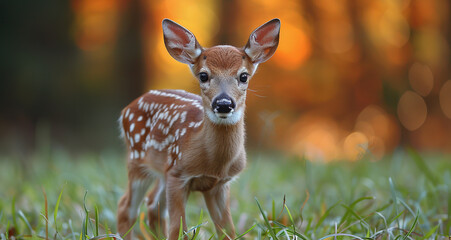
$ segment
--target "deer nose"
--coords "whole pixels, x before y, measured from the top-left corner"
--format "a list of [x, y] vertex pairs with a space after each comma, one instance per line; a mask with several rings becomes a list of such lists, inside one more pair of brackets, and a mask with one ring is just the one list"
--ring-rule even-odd
[[215, 113], [222, 113], [226, 114], [232, 112], [233, 112], [234, 108], [235, 108], [235, 104], [232, 98], [227, 95], [228, 94], [222, 93], [214, 99], [212, 104], [212, 108]]

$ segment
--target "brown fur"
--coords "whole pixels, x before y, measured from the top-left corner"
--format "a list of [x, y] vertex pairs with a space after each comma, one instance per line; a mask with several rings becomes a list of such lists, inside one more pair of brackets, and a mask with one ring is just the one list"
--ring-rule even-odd
[[[225, 231], [230, 238], [236, 237], [230, 211], [229, 183], [246, 165], [244, 114], [246, 94], [248, 82], [239, 82], [240, 73], [246, 73], [251, 77], [255, 70], [256, 65], [246, 53], [246, 49], [240, 49], [230, 46], [217, 46], [207, 49], [202, 49], [192, 33], [172, 21], [164, 20], [163, 25], [166, 46], [171, 56], [184, 63], [189, 63], [195, 76], [201, 72], [207, 72], [209, 76], [208, 82], [200, 82], [201, 96], [177, 90], [150, 91], [134, 101], [123, 110], [120, 119], [121, 127], [128, 150], [128, 187], [118, 205], [118, 231], [122, 234], [128, 231], [136, 220], [140, 203], [153, 179], [156, 179], [153, 189], [148, 195], [147, 205], [150, 229], [159, 237], [166, 236], [166, 222], [163, 216], [167, 208], [169, 213], [169, 240], [177, 239], [182, 218], [183, 228], [186, 232], [185, 207], [186, 201], [191, 191], [198, 191], [202, 192], [211, 217], [220, 236]], [[212, 110], [212, 100], [220, 94], [226, 94], [237, 104], [225, 121]], [[248, 51], [262, 55], [257, 46]], [[279, 27], [278, 22], [272, 20], [272, 28]]]
[[206, 64], [211, 71], [217, 73], [225, 71], [228, 71], [223, 74], [235, 75], [241, 66], [243, 56], [245, 56], [244, 52], [237, 49], [237, 48], [230, 46], [217, 46], [204, 50], [204, 56], [206, 56]]

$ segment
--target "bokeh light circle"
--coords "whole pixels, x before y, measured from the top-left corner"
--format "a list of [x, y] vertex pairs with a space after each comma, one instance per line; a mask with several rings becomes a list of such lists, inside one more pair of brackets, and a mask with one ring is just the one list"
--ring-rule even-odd
[[361, 159], [367, 151], [368, 147], [368, 139], [366, 135], [360, 132], [353, 132], [346, 137], [344, 141], [343, 148], [346, 158], [353, 161]]
[[418, 63], [414, 63], [409, 70], [409, 82], [412, 88], [418, 93], [423, 96], [427, 96], [431, 91], [433, 87], [434, 79], [432, 71], [427, 65], [425, 65]]
[[426, 119], [427, 115], [427, 107], [425, 102], [421, 96], [416, 93], [412, 91], [406, 91], [401, 97], [398, 103], [397, 113], [400, 121], [403, 126], [408, 130], [413, 131], [417, 129], [422, 126]]
[[440, 106], [445, 116], [451, 119], [451, 80], [449, 80], [445, 82], [440, 91], [439, 96]]

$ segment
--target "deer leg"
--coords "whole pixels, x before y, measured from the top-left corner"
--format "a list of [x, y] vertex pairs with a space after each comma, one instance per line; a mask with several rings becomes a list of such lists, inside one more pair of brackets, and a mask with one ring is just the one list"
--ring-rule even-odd
[[166, 223], [165, 219], [166, 211], [166, 193], [165, 188], [166, 188], [165, 184], [164, 179], [158, 179], [154, 187], [148, 196], [149, 200], [147, 204], [148, 210], [149, 225], [150, 229], [155, 236], [160, 239], [166, 236]]
[[[186, 202], [188, 195], [188, 191], [183, 180], [168, 174], [167, 178], [166, 197], [168, 206], [169, 218], [169, 240], [177, 240], [178, 238], [180, 227], [180, 221], [182, 221], [183, 231], [187, 230], [186, 224], [185, 213], [185, 208]], [[184, 236], [184, 239], [187, 240], [187, 236]]]
[[[118, 231], [121, 235], [125, 234], [134, 224], [138, 216], [139, 212], [139, 208], [146, 193], [151, 183], [151, 177], [147, 174], [135, 174], [141, 170], [136, 168], [131, 164], [129, 164], [128, 172], [128, 185], [127, 189], [124, 194], [121, 198], [118, 205], [117, 225]], [[132, 239], [131, 234], [128, 234], [125, 239]]]
[[229, 184], [224, 184], [216, 186], [210, 190], [203, 193], [204, 198], [209, 212], [212, 219], [215, 225], [218, 236], [223, 236], [225, 231], [226, 235], [227, 233], [226, 239], [235, 239], [235, 231], [230, 211], [230, 205]]

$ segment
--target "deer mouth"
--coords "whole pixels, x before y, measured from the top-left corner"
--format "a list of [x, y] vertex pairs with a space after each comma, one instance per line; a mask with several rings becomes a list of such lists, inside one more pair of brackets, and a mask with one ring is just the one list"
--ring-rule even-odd
[[215, 109], [214, 112], [217, 117], [222, 119], [226, 119], [232, 116], [234, 111], [234, 109], [231, 109], [230, 112], [225, 113], [221, 112], [219, 112], [219, 111]]
[[243, 115], [243, 110], [239, 108], [240, 109], [234, 109], [227, 113], [223, 113], [213, 110], [214, 109], [206, 111], [209, 120], [213, 122], [214, 123], [222, 125], [233, 125], [239, 122], [241, 119]]

